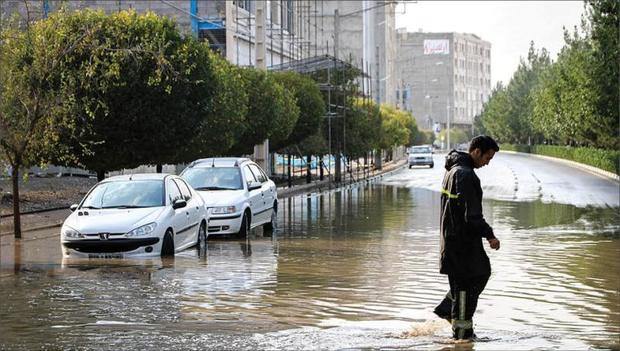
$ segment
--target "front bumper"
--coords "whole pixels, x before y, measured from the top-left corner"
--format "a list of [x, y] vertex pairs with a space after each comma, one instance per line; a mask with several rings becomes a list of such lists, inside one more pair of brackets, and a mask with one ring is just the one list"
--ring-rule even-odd
[[242, 212], [237, 214], [225, 215], [211, 215], [208, 226], [208, 235], [220, 235], [235, 234], [239, 232], [241, 226], [242, 216]]
[[409, 159], [408, 161], [409, 165], [433, 165], [434, 163], [433, 159]]
[[[128, 239], [124, 238], [104, 240], [96, 239], [70, 240], [62, 242], [63, 249], [65, 256], [88, 257], [104, 257], [147, 256], [155, 256], [160, 254], [160, 250], [159, 246], [160, 240], [158, 237], [147, 237], [149, 238]], [[147, 251], [148, 247], [152, 248]]]

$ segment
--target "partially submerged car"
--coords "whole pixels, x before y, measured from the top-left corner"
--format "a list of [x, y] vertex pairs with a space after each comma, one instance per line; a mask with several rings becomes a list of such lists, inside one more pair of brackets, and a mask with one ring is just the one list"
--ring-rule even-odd
[[413, 166], [424, 165], [431, 167], [429, 168], [434, 168], [433, 150], [431, 145], [419, 145], [413, 146], [408, 150], [408, 163], [410, 170]]
[[207, 238], [207, 230], [208, 216], [204, 201], [199, 194], [178, 176], [163, 174], [137, 174], [111, 177], [100, 182], [91, 189], [80, 203], [71, 206], [72, 213], [65, 221], [61, 229], [61, 243], [64, 257], [89, 258], [119, 258], [141, 256], [167, 256], [196, 245], [203, 245]]
[[208, 234], [236, 234], [241, 237], [246, 237], [251, 228], [262, 225], [268, 230], [274, 229], [277, 221], [277, 206], [278, 202], [276, 184], [269, 179], [262, 169], [248, 158], [225, 158], [202, 158], [191, 163], [180, 175], [197, 191], [201, 194], [207, 205], [210, 220], [208, 230]]

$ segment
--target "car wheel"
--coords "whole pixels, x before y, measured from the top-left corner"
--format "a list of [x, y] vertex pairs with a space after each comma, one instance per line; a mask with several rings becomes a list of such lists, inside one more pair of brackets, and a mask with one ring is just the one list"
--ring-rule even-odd
[[205, 222], [202, 222], [200, 226], [198, 234], [197, 243], [196, 245], [198, 249], [202, 249], [202, 248], [206, 247], [207, 235]]
[[240, 229], [237, 235], [240, 238], [246, 238], [250, 230], [250, 223], [249, 212], [245, 211], [243, 215], [241, 224]]
[[413, 168], [412, 167], [412, 165], [409, 165], [409, 169]]
[[277, 225], [277, 205], [278, 204], [274, 203], [270, 222], [266, 223], [263, 227], [264, 229], [268, 231], [272, 231], [276, 229]]
[[168, 256], [174, 256], [174, 250], [175, 252], [173, 236], [172, 230], [168, 229], [165, 234], [163, 240], [161, 252], [161, 257]]
[[434, 166], [434, 164], [430, 164], [430, 168], [433, 168]]

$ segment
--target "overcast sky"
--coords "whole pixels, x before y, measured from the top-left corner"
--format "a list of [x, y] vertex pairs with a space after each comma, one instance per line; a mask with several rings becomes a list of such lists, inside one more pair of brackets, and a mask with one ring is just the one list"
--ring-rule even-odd
[[530, 41], [534, 40], [536, 48], [544, 47], [550, 52], [552, 60], [556, 58], [557, 54], [564, 44], [562, 27], [572, 28], [580, 23], [580, 17], [583, 11], [583, 1], [419, 1], [415, 3], [407, 3], [403, 15], [403, 4], [397, 5], [396, 28], [406, 27], [408, 31], [441, 32], [451, 32], [472, 33], [491, 43], [491, 70], [493, 87], [498, 80], [507, 84], [518, 65], [520, 57], [526, 57]]

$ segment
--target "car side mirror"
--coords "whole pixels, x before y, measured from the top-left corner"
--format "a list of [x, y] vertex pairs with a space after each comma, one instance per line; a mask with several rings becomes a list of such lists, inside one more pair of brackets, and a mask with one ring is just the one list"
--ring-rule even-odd
[[175, 209], [182, 208], [187, 206], [187, 203], [185, 199], [177, 199], [175, 200], [174, 201], [172, 206], [174, 210]]
[[73, 212], [77, 209], [79, 205], [77, 204], [72, 204], [69, 209]]
[[254, 181], [248, 184], [248, 189], [249, 191], [257, 189], [260, 189], [262, 186], [262, 184], [258, 182]]

